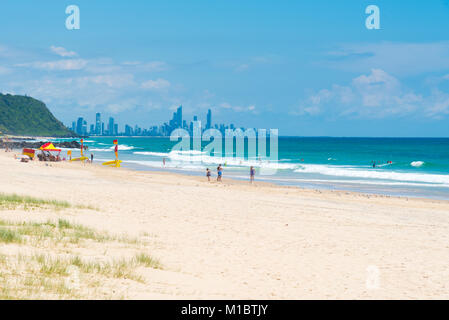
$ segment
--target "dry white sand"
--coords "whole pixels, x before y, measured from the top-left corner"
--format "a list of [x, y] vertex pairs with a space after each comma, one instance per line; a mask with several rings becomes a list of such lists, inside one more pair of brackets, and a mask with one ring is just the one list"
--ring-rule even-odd
[[72, 203], [99, 207], [99, 211], [76, 211], [42, 212], [0, 211], [0, 218], [40, 220], [62, 218], [101, 230], [137, 236], [146, 233], [157, 239], [151, 253], [158, 258], [164, 266], [164, 270], [145, 271], [146, 286], [124, 286], [117, 289], [126, 291], [126, 298], [257, 299], [293, 299], [326, 298], [348, 299], [387, 298], [405, 299], [412, 298], [449, 298], [449, 202], [433, 200], [370, 196], [355, 193], [307, 190], [258, 183], [252, 186], [245, 182], [226, 181], [209, 183], [202, 178], [159, 172], [139, 172], [79, 163], [20, 163], [2, 150], [0, 154], [0, 192], [20, 194], [49, 199], [65, 199]]

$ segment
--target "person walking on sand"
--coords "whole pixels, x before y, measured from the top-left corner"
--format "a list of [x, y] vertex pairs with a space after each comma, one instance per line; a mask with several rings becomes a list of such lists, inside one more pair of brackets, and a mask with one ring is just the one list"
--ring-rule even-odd
[[219, 166], [217, 168], [217, 181], [220, 181], [221, 183], [222, 179], [222, 170], [223, 170], [221, 166], [221, 164], [219, 164]]
[[211, 173], [209, 168], [207, 168], [206, 171], [206, 175], [208, 179], [208, 181], [210, 181]]
[[93, 163], [94, 156], [91, 152], [91, 163]]
[[253, 166], [251, 166], [250, 169], [250, 183], [252, 184], [254, 180], [255, 174], [255, 170]]
[[164, 156], [163, 161], [163, 165], [165, 168], [166, 161]]

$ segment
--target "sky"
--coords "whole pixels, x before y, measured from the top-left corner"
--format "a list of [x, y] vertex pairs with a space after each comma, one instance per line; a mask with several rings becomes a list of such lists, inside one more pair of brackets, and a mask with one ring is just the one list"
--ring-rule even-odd
[[[279, 129], [279, 135], [310, 136], [449, 137], [449, 0], [409, 1], [352, 0], [338, 1], [226, 0], [157, 1], [149, 0], [108, 1], [102, 0], [2, 0], [0, 6], [0, 93], [29, 95], [45, 102], [54, 115], [68, 126], [81, 115], [93, 124], [96, 112], [101, 112], [104, 120], [113, 115], [122, 130], [125, 124], [147, 127], [168, 121], [176, 107], [183, 105], [184, 117], [188, 122], [196, 115], [205, 123], [207, 110], [211, 108], [214, 123], [231, 123], [245, 127]], [[76, 4], [80, 11], [80, 30], [66, 29], [66, 7]], [[367, 29], [365, 22], [369, 15], [364, 12], [369, 4], [379, 7], [380, 29]]]

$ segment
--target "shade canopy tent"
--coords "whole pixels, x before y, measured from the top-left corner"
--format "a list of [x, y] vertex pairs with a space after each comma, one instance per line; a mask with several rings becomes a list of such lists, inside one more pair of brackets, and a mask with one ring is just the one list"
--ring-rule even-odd
[[[39, 160], [44, 161], [60, 161], [59, 155], [61, 151], [61, 149], [58, 149], [50, 142], [41, 146], [38, 150], [42, 151], [42, 155], [38, 155]], [[58, 152], [57, 156], [52, 155], [51, 152]]]
[[39, 150], [45, 151], [49, 151], [49, 152], [53, 151], [57, 152], [61, 152], [61, 149], [54, 148], [56, 147], [50, 142], [49, 142], [45, 144], [40, 147]]

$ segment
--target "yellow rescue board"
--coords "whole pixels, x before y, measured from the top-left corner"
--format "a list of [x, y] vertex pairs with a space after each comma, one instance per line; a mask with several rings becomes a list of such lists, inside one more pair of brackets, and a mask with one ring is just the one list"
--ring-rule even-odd
[[112, 161], [104, 162], [103, 165], [117, 165], [117, 164], [119, 165], [123, 162], [120, 160], [114, 160]]
[[89, 159], [86, 157], [81, 157], [79, 158], [74, 158], [70, 160], [71, 162], [74, 161], [84, 161]]

